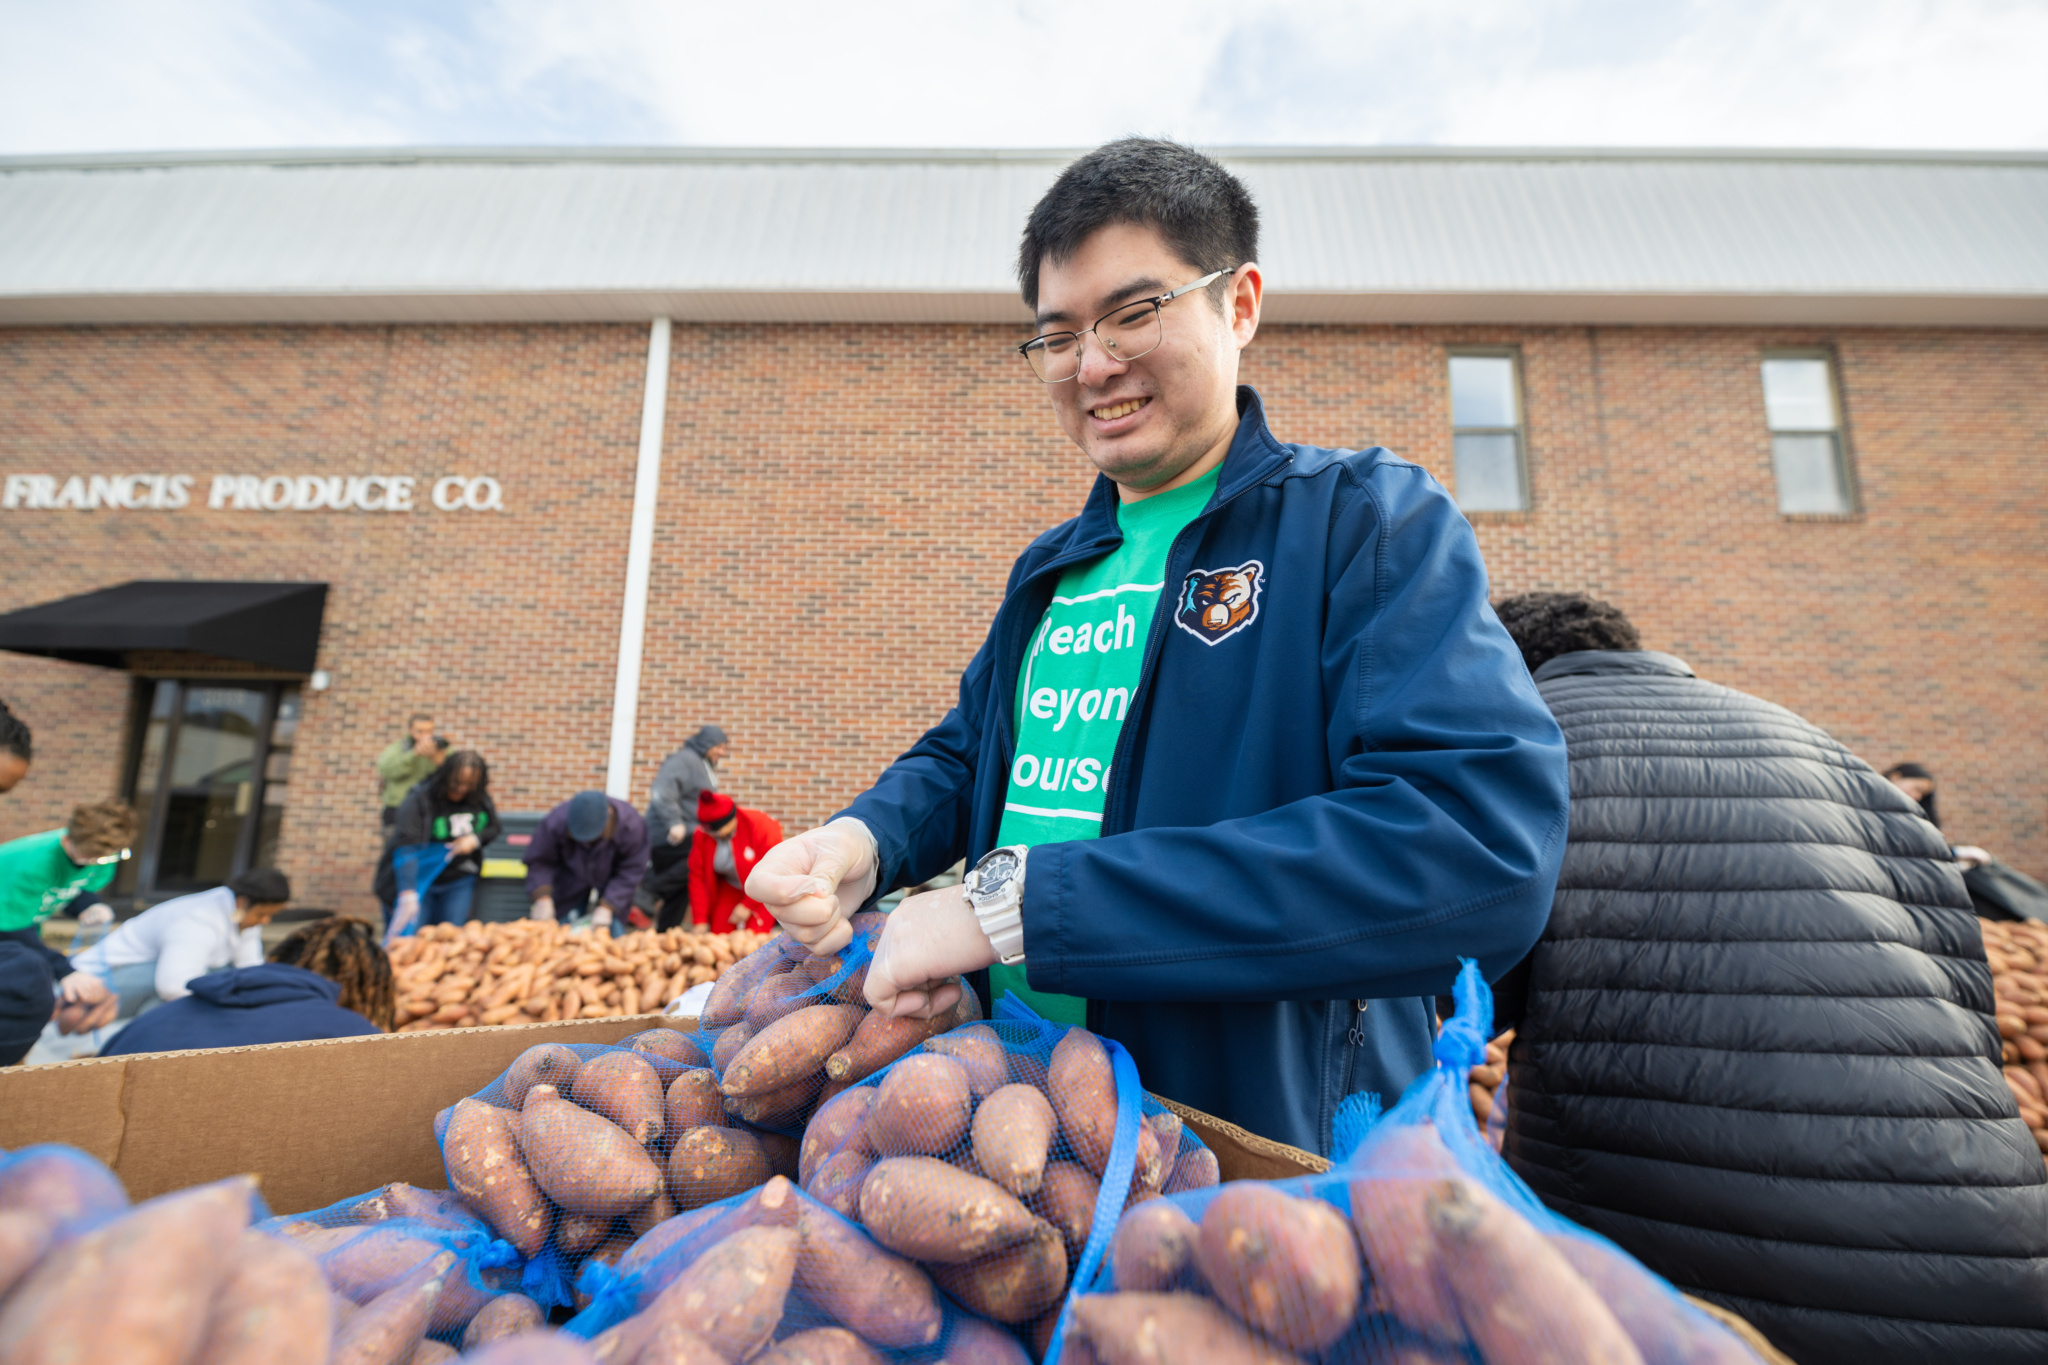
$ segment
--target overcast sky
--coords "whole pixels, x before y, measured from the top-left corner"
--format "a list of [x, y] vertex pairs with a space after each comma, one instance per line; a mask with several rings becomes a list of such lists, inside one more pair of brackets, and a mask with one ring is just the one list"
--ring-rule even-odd
[[2048, 146], [2048, 0], [1170, 0], [906, 0], [902, 3], [636, 0], [0, 0], [0, 153], [263, 147], [483, 144], [1081, 146], [1131, 131], [1170, 135], [1203, 144], [1686, 145], [2040, 149]]

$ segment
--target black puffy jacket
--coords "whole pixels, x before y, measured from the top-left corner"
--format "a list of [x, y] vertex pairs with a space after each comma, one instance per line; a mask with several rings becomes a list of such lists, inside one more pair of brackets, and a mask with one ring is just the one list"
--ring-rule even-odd
[[1683, 1289], [1743, 1314], [1797, 1362], [2048, 1362], [2048, 1190], [2042, 1158], [2002, 1078], [1991, 982], [1971, 902], [1940, 835], [1914, 803], [1822, 731], [1782, 708], [1696, 679], [1680, 660], [1652, 652], [1578, 652], [1547, 661], [1534, 676], [1566, 736], [1571, 776], [1570, 840], [1548, 930], [1503, 999], [1527, 992], [1511, 1062], [1505, 1155], [1550, 1206], [1619, 1243]]

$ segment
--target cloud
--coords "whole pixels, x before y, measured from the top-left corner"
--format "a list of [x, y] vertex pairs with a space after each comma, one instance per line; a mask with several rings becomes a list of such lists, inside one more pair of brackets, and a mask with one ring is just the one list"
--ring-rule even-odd
[[0, 150], [19, 152], [218, 147], [560, 143], [765, 145], [1080, 146], [1131, 131], [1165, 133], [1211, 144], [1711, 145], [2037, 148], [2048, 144], [2048, 103], [2037, 55], [2048, 47], [2048, 2], [2032, 0], [1482, 0], [1180, 0], [903, 0], [889, 5], [676, 3], [672, 0], [479, 0], [428, 6], [399, 0], [0, 0]]

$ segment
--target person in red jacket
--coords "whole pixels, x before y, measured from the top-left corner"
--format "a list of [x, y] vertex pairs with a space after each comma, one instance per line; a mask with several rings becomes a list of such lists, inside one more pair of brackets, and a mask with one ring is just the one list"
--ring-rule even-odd
[[766, 813], [738, 807], [731, 797], [707, 790], [698, 797], [697, 812], [699, 837], [693, 841], [690, 856], [690, 913], [695, 923], [719, 933], [741, 928], [769, 933], [777, 923], [760, 902], [747, 898], [742, 889], [758, 860], [784, 838], [780, 824]]

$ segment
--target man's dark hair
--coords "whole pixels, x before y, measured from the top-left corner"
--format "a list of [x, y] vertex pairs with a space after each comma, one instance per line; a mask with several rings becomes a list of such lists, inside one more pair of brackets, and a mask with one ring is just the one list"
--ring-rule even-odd
[[[1067, 166], [1034, 208], [1023, 233], [1018, 262], [1021, 294], [1028, 307], [1037, 308], [1042, 261], [1064, 264], [1098, 229], [1122, 222], [1156, 227], [1171, 250], [1200, 274], [1235, 267], [1257, 259], [1259, 221], [1257, 208], [1244, 184], [1212, 158], [1170, 141], [1127, 137], [1104, 145]], [[1208, 291], [1220, 306], [1222, 280]]]
[[1532, 673], [1551, 658], [1578, 651], [1634, 651], [1642, 648], [1637, 630], [1619, 608], [1581, 593], [1533, 592], [1507, 598], [1495, 605], [1496, 613], [1518, 648]]
[[416, 712], [409, 716], [407, 723], [407, 729], [421, 721], [434, 721], [432, 713], [422, 712]]
[[450, 753], [429, 777], [424, 780], [430, 794], [436, 801], [447, 802], [450, 782], [455, 774], [466, 771], [474, 774], [474, 785], [470, 795], [471, 799], [489, 795], [489, 772], [487, 763], [477, 751], [466, 749]]
[[0, 751], [11, 753], [26, 763], [33, 760], [31, 733], [28, 725], [13, 713], [4, 702], [0, 702]]
[[230, 878], [225, 885], [233, 894], [254, 904], [281, 904], [289, 902], [291, 895], [290, 884], [285, 874], [273, 868], [252, 868]]

